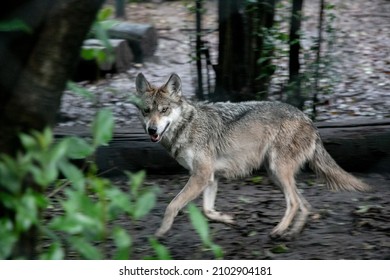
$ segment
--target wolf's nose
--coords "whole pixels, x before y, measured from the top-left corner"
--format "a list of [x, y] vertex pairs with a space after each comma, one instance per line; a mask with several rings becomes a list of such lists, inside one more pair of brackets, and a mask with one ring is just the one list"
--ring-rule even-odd
[[155, 135], [157, 132], [157, 127], [148, 127], [148, 131], [149, 135]]

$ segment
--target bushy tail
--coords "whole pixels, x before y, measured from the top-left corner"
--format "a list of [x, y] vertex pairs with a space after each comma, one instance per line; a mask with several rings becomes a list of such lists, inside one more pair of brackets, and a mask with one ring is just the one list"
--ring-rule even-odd
[[340, 167], [325, 149], [321, 141], [319, 139], [316, 144], [316, 148], [313, 157], [310, 162], [310, 166], [315, 172], [326, 180], [326, 184], [329, 189], [334, 190], [357, 191], [366, 191], [370, 190], [370, 186], [348, 173]]

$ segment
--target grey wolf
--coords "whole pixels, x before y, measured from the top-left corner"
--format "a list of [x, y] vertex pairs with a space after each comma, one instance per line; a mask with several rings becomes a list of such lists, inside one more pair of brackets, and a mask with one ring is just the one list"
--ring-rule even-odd
[[234, 223], [233, 216], [214, 210], [219, 178], [235, 178], [249, 175], [263, 164], [274, 183], [279, 186], [284, 194], [287, 206], [284, 216], [271, 232], [271, 237], [292, 237], [303, 229], [311, 207], [296, 187], [295, 175], [306, 162], [318, 174], [324, 178], [328, 187], [333, 190], [363, 191], [368, 190], [369, 186], [342, 169], [326, 151], [317, 130], [310, 119], [302, 112], [296, 108], [284, 103], [264, 101], [256, 101], [237, 103], [222, 102], [216, 103], [191, 103], [182, 96], [180, 77], [176, 74], [172, 74], [166, 83], [159, 87], [151, 85], [140, 72], [136, 79], [137, 96], [141, 101], [138, 105], [141, 121], [152, 142], [160, 142], [171, 155], [175, 159], [190, 172], [190, 178], [182, 190], [168, 205], [160, 228], [156, 231], [156, 236], [162, 236], [170, 229], [177, 214], [185, 205], [203, 193], [203, 209], [206, 216], [210, 219], [230, 224]]

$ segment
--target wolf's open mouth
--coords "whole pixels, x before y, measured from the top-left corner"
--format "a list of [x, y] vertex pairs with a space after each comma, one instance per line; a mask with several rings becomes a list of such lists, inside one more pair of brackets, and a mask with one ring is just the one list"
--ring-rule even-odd
[[165, 132], [169, 126], [170, 124], [170, 122], [169, 122], [164, 129], [160, 134], [156, 134], [150, 135], [150, 137], [151, 141], [157, 143], [155, 142], [159, 142], [162, 138]]

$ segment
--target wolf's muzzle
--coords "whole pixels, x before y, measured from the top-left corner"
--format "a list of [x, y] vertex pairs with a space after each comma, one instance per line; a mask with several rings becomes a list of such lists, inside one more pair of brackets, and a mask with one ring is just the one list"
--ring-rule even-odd
[[148, 129], [148, 134], [151, 135], [155, 135], [157, 132], [157, 127], [153, 126], [149, 127], [148, 127], [147, 131]]

